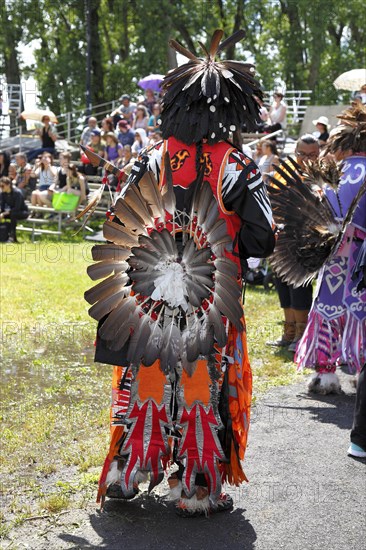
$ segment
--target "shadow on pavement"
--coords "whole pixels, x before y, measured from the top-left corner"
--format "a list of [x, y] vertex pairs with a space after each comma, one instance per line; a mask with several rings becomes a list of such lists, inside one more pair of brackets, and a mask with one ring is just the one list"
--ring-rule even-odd
[[[151, 550], [169, 548], [169, 550], [199, 549], [206, 548], [212, 550], [227, 548], [234, 550], [253, 550], [256, 539], [256, 534], [251, 524], [244, 516], [245, 510], [241, 508], [234, 508], [233, 511], [215, 514], [208, 518], [203, 517], [187, 519], [179, 518], [174, 512], [174, 504], [158, 496], [144, 494], [132, 501], [110, 500], [106, 502], [104, 510], [90, 515], [90, 522], [95, 535], [90, 539], [68, 534], [59, 534], [61, 539], [70, 544], [69, 549], [78, 549], [95, 550], [99, 548], [113, 550], [111, 549], [129, 548], [133, 550]], [[98, 538], [97, 544], [93, 541]]]
[[[353, 421], [353, 417], [355, 402], [355, 395], [345, 393], [340, 395], [330, 394], [325, 396], [317, 394], [297, 394], [298, 397], [307, 402], [314, 402], [313, 406], [305, 406], [265, 404], [270, 408], [281, 409], [287, 411], [307, 411], [311, 414], [310, 418], [315, 421], [328, 424], [333, 424], [339, 427], [340, 429], [351, 430]], [[321, 406], [322, 403], [328, 406]]]

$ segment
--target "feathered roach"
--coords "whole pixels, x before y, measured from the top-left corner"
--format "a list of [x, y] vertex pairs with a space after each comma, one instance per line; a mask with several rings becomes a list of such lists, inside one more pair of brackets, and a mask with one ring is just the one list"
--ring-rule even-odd
[[188, 144], [198, 142], [204, 138], [211, 144], [227, 139], [230, 133], [235, 131], [245, 124], [249, 130], [253, 129], [259, 117], [259, 105], [254, 96], [262, 98], [263, 94], [258, 82], [254, 77], [255, 70], [253, 65], [231, 60], [215, 60], [216, 56], [224, 50], [244, 37], [245, 33], [241, 30], [221, 42], [223, 30], [216, 30], [213, 35], [208, 48], [199, 43], [206, 57], [200, 58], [196, 56], [175, 40], [170, 40], [170, 46], [190, 60], [187, 63], [169, 72], [164, 79], [162, 86], [163, 94], [161, 124], [162, 136], [166, 140], [170, 135]]

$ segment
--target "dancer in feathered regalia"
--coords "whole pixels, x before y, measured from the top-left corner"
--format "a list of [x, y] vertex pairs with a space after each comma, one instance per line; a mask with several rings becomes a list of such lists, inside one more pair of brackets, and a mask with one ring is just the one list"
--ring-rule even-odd
[[[306, 367], [315, 368], [316, 372], [309, 382], [308, 390], [323, 393], [340, 392], [340, 384], [336, 372], [337, 365], [344, 363], [348, 365], [351, 372], [359, 372], [366, 360], [366, 291], [357, 292], [357, 281], [352, 278], [352, 272], [366, 234], [366, 107], [356, 103], [339, 117], [342, 121], [331, 138], [330, 151], [336, 161], [341, 161], [339, 177], [334, 164], [323, 161], [323, 167], [317, 172], [310, 168], [306, 182], [299, 185], [295, 178], [288, 177], [290, 184], [286, 189], [270, 189], [275, 220], [284, 226], [277, 243], [273, 261], [276, 270], [284, 280], [297, 286], [312, 279], [320, 271], [316, 293], [303, 336], [298, 344], [295, 361], [300, 369]], [[317, 186], [318, 192], [312, 192], [310, 184]]]
[[254, 67], [235, 61], [216, 61], [215, 57], [225, 48], [244, 37], [241, 31], [220, 43], [223, 32], [216, 30], [202, 60], [173, 40], [170, 44], [190, 61], [168, 73], [163, 82], [162, 142], [140, 156], [114, 206], [113, 212], [104, 225], [104, 236], [109, 243], [93, 247], [94, 264], [88, 270], [91, 279], [107, 278], [85, 293], [91, 316], [99, 321], [96, 360], [114, 364], [111, 422], [111, 443], [100, 480], [99, 497], [131, 498], [138, 494], [138, 482], [148, 474], [151, 489], [160, 482], [168, 465], [176, 465], [169, 481], [173, 498], [177, 499], [177, 513], [189, 516], [232, 508], [232, 499], [222, 492], [222, 481], [237, 485], [246, 479], [242, 466], [249, 424], [252, 380], [246, 344], [244, 315], [241, 298], [243, 265], [248, 256], [264, 257], [273, 251], [274, 243], [271, 208], [257, 165], [226, 139], [244, 123], [252, 126], [259, 111], [254, 96], [262, 95], [253, 75]]

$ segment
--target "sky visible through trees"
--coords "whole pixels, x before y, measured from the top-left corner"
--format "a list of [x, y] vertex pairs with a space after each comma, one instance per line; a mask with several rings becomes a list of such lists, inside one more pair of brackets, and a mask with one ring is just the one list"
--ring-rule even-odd
[[[340, 96], [331, 83], [339, 74], [349, 69], [366, 67], [366, 31], [363, 0], [250, 0], [63, 0], [0, 0], [0, 73], [8, 82], [17, 83], [23, 78], [33, 75], [37, 83], [39, 106], [47, 106], [58, 113], [85, 107], [87, 40], [87, 14], [89, 13], [91, 74], [91, 99], [93, 105], [118, 98], [122, 93], [139, 94], [136, 83], [140, 78], [151, 73], [164, 73], [175, 64], [174, 55], [166, 44], [172, 36], [200, 56], [197, 40], [205, 41], [215, 28], [223, 28], [226, 36], [241, 27], [248, 33], [240, 46], [226, 53], [228, 57], [250, 61], [256, 64], [258, 75], [265, 89], [272, 89], [280, 83], [289, 89], [313, 89], [313, 103], [324, 104], [335, 103]], [[22, 62], [22, 51], [27, 43], [34, 46], [35, 64], [27, 65]]]

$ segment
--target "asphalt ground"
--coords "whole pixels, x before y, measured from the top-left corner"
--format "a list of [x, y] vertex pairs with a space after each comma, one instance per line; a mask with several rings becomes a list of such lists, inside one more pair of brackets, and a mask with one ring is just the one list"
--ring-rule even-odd
[[245, 470], [250, 482], [239, 488], [228, 489], [234, 500], [234, 511], [215, 514], [208, 518], [183, 519], [176, 516], [173, 504], [165, 500], [166, 486], [160, 486], [159, 493], [143, 493], [131, 501], [108, 501], [102, 513], [92, 505], [86, 510], [70, 510], [56, 520], [45, 520], [22, 526], [9, 548], [58, 549], [78, 549], [183, 550], [188, 549], [229, 550], [364, 550], [366, 546], [366, 460], [348, 458], [349, 435], [352, 423], [355, 392], [350, 376], [341, 373], [344, 394], [325, 396], [308, 395], [303, 384], [275, 388], [258, 400], [253, 410], [249, 442], [245, 460]]

